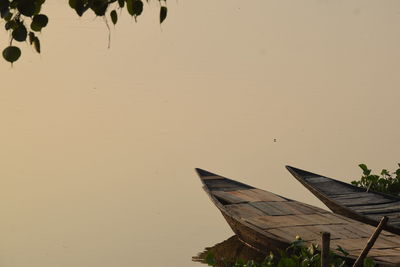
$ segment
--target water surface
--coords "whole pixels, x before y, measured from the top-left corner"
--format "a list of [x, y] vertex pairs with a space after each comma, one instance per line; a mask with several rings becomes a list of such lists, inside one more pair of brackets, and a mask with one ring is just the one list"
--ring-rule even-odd
[[[296, 200], [323, 207], [321, 203], [299, 185], [283, 167], [288, 164], [347, 181], [361, 176], [356, 164], [363, 162], [374, 168], [395, 168], [398, 158], [400, 129], [398, 112], [400, 55], [400, 3], [396, 1], [252, 1], [187, 1], [169, 2], [169, 17], [162, 26], [158, 25], [157, 3], [150, 4], [137, 24], [125, 14], [112, 34], [111, 49], [107, 49], [107, 30], [102, 20], [89, 16], [79, 19], [65, 3], [49, 2], [45, 9], [50, 15], [50, 24], [42, 35], [43, 55], [37, 56], [26, 44], [21, 60], [12, 69], [6, 63], [1, 63], [0, 118], [0, 173], [1, 215], [0, 265], [10, 267], [41, 266], [77, 267], [140, 266], [201, 266], [190, 258], [206, 247], [229, 238], [233, 233], [204, 192], [193, 168], [199, 167]], [[6, 45], [7, 36], [3, 35], [2, 47]]]

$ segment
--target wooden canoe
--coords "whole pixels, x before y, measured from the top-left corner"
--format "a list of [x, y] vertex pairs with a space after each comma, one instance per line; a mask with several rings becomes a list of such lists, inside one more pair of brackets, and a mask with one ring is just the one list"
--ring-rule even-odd
[[286, 166], [290, 173], [319, 199], [330, 209], [335, 213], [372, 225], [376, 226], [384, 215], [390, 218], [385, 229], [393, 233], [400, 234], [400, 198], [377, 192], [371, 191], [346, 183], [330, 178], [293, 167]]
[[[220, 211], [232, 229], [241, 241], [259, 250], [264, 251], [272, 249], [285, 249], [298, 235], [304, 240], [306, 245], [313, 243], [321, 245], [320, 232], [331, 232], [331, 248], [343, 247], [350, 253], [350, 257], [354, 259], [359, 255], [374, 231], [374, 227], [316, 207], [299, 202], [262, 190], [253, 187], [200, 169], [196, 169], [203, 184], [203, 188]], [[390, 266], [400, 266], [400, 239], [397, 235], [383, 230], [378, 239], [368, 255], [380, 264]]]

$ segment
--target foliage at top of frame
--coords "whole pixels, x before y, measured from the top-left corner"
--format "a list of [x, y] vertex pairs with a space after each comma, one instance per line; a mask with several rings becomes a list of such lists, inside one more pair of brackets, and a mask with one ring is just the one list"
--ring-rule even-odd
[[[2, 54], [4, 59], [12, 64], [20, 58], [21, 54], [21, 50], [16, 43], [27, 42], [32, 45], [37, 53], [41, 53], [41, 47], [39, 38], [39, 34], [49, 24], [49, 17], [41, 12], [42, 7], [46, 0], [0, 0], [0, 17], [4, 22], [5, 28], [10, 34], [10, 38], [9, 45], [3, 50]], [[137, 17], [143, 13], [144, 4], [142, 0], [69, 0], [69, 5], [79, 16], [83, 16], [86, 12], [91, 11], [97, 16], [109, 18], [114, 25], [118, 23], [118, 15], [117, 10], [121, 10], [126, 9], [129, 14], [137, 21]], [[168, 10], [166, 4], [166, 0], [159, 0], [160, 4], [159, 18], [160, 24], [166, 19]]]

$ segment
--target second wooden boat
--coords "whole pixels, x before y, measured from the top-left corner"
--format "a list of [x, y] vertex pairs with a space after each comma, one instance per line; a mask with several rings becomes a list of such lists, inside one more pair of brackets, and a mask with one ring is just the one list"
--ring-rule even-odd
[[376, 226], [384, 215], [390, 219], [384, 229], [396, 234], [400, 234], [400, 198], [385, 194], [364, 189], [359, 187], [317, 174], [289, 166], [286, 166], [290, 173], [301, 183], [327, 206], [331, 210], [335, 213], [375, 226]]
[[[277, 195], [200, 169], [196, 169], [207, 193], [213, 202], [220, 211], [232, 229], [241, 241], [263, 252], [269, 249], [285, 248], [299, 235], [308, 246], [312, 243], [321, 245], [321, 232], [331, 232], [331, 248], [341, 246], [349, 252], [351, 258], [356, 258], [361, 252], [375, 228], [366, 224], [353, 220], [331, 212]], [[400, 240], [397, 235], [383, 230], [368, 256], [373, 258], [377, 262], [383, 265], [394, 266], [400, 266]]]

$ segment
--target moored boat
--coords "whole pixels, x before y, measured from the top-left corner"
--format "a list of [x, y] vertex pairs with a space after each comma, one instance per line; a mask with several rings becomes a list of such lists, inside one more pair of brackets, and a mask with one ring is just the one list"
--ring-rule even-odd
[[290, 173], [301, 183], [327, 206], [331, 210], [335, 213], [348, 217], [361, 222], [376, 226], [384, 215], [389, 218], [388, 222], [384, 228], [393, 233], [400, 234], [400, 198], [394, 196], [368, 190], [347, 183], [310, 172], [289, 166], [286, 166]]
[[[220, 211], [232, 229], [241, 241], [252, 247], [262, 251], [280, 249], [285, 249], [298, 235], [305, 241], [305, 245], [316, 244], [321, 245], [320, 232], [331, 232], [331, 248], [340, 246], [348, 250], [350, 258], [356, 258], [361, 252], [375, 228], [365, 224], [322, 209], [286, 198], [212, 173], [201, 169], [196, 169], [203, 184], [203, 188]], [[397, 235], [383, 230], [368, 256], [383, 265], [394, 266], [400, 266], [400, 241]]]

